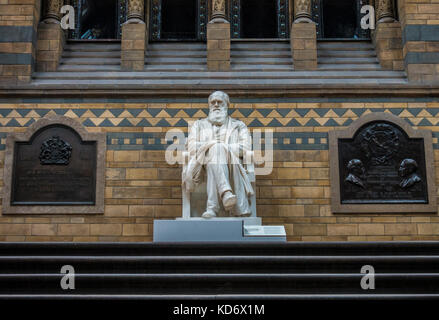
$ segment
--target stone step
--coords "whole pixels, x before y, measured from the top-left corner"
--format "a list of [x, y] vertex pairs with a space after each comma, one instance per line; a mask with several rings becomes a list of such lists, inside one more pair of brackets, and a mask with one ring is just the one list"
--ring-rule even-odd
[[189, 86], [209, 87], [216, 86], [233, 86], [236, 88], [246, 88], [251, 85], [266, 88], [272, 86], [285, 87], [301, 85], [360, 85], [364, 86], [371, 85], [396, 85], [407, 84], [406, 79], [384, 78], [335, 79], [321, 78], [313, 79], [301, 78], [299, 79], [207, 79], [128, 79], [106, 80], [90, 80], [84, 79], [78, 80], [56, 79], [51, 80], [41, 79], [35, 79], [31, 85], [36, 88], [55, 88], [61, 85], [70, 86], [70, 88], [82, 89], [86, 87], [90, 89], [95, 88], [110, 88], [116, 85], [121, 88], [132, 88], [148, 86], [169, 86], [186, 88]]
[[83, 255], [92, 256], [108, 256], [110, 252], [112, 256], [220, 256], [228, 255], [253, 256], [353, 256], [439, 256], [439, 241], [399, 241], [377, 242], [289, 242], [280, 244], [268, 243], [162, 243], [119, 243], [115, 242], [99, 243], [94, 242], [86, 243], [78, 242], [74, 243], [64, 242], [0, 242], [0, 256], [79, 256]]
[[252, 57], [261, 58], [287, 58], [291, 59], [291, 53], [290, 51], [280, 52], [276, 51], [270, 52], [266, 51], [262, 52], [254, 51], [255, 52], [250, 51], [234, 52], [232, 50], [231, 54], [231, 58], [254, 58]]
[[335, 71], [349, 71], [362, 72], [379, 70], [383, 71], [379, 63], [369, 64], [323, 64], [319, 63], [318, 66], [318, 70], [322, 71], [326, 71], [330, 72]]
[[89, 51], [95, 51], [93, 52], [99, 51], [103, 52], [114, 51], [121, 51], [121, 45], [120, 43], [116, 44], [102, 43], [67, 43], [68, 44], [64, 47], [64, 51], [80, 51], [84, 52]]
[[358, 57], [360, 58], [352, 57], [339, 58], [337, 57], [322, 57], [318, 59], [318, 63], [321, 64], [365, 64], [378, 63], [378, 62], [377, 58], [368, 58]]
[[121, 51], [107, 51], [109, 52], [104, 51], [100, 52], [101, 51], [64, 51], [62, 57], [65, 58], [82, 58], [86, 59], [93, 58], [116, 58], [120, 59], [121, 55]]
[[120, 65], [120, 58], [62, 58], [60, 62], [60, 64], [67, 64], [86, 65]]
[[145, 53], [146, 58], [158, 58], [156, 57], [167, 58], [184, 57], [193, 58], [206, 58], [207, 56], [207, 52], [201, 51], [196, 52], [186, 51], [149, 51]]
[[207, 47], [205, 43], [197, 42], [198, 43], [184, 42], [171, 42], [167, 43], [151, 43], [147, 45], [148, 50], [170, 51], [179, 51], [186, 50], [190, 51], [195, 50], [203, 50], [205, 51]]
[[254, 64], [260, 65], [263, 64], [272, 64], [277, 65], [288, 64], [292, 64], [292, 60], [291, 57], [285, 58], [265, 58], [252, 57], [248, 58], [244, 57], [238, 57], [231, 59], [231, 63], [236, 64], [245, 64], [243, 65]]
[[286, 302], [290, 301], [307, 302], [313, 303], [319, 301], [326, 303], [331, 302], [352, 302], [356, 303], [363, 301], [370, 303], [382, 302], [388, 304], [391, 302], [398, 302], [399, 305], [407, 301], [424, 303], [428, 301], [432, 302], [439, 299], [439, 294], [369, 294], [365, 293], [355, 294], [209, 294], [211, 295], [167, 294], [154, 295], [152, 294], [64, 294], [0, 294], [0, 300], [10, 304], [13, 302], [22, 302], [37, 301], [38, 303], [50, 301], [51, 304], [54, 301], [83, 301], [92, 302], [135, 301], [143, 303], [147, 301], [155, 303], [157, 301], [192, 301], [196, 300], [201, 301], [213, 300], [232, 301], [249, 301], [256, 302], [265, 301]]
[[196, 65], [177, 65], [173, 64], [167, 65], [161, 64], [163, 65], [158, 65], [150, 64], [148, 60], [146, 60], [145, 71], [162, 72], [172, 72], [177, 73], [194, 72], [198, 72], [207, 71], [207, 66], [205, 65], [200, 64]]
[[332, 72], [322, 71], [294, 71], [280, 73], [264, 71], [265, 72], [248, 72], [244, 73], [240, 72], [204, 72], [194, 71], [189, 74], [173, 72], [147, 72], [43, 72], [35, 73], [34, 77], [41, 79], [169, 79], [186, 79], [190, 78], [201, 79], [228, 79], [232, 78], [247, 79], [288, 79], [311, 78], [338, 78], [342, 79], [347, 78], [405, 78], [404, 72], [386, 71], [366, 71], [359, 73], [355, 71], [336, 71]]
[[371, 42], [367, 41], [318, 41], [317, 44], [317, 49], [342, 50], [375, 50], [374, 46]]
[[190, 53], [197, 54], [203, 54], [207, 55], [207, 48], [203, 48], [199, 49], [195, 48], [196, 49], [191, 49], [173, 48], [169, 49], [157, 48], [148, 46], [145, 51], [148, 52], [155, 54], [166, 53], [172, 54], [187, 53], [192, 54]]
[[[360, 284], [364, 274], [327, 273], [311, 274], [279, 274], [275, 273], [263, 274], [245, 273], [219, 274], [201, 274], [197, 273], [185, 274], [148, 274], [140, 273], [126, 274], [116, 273], [84, 274], [75, 272], [75, 289], [73, 294], [191, 294], [195, 295], [212, 294], [341, 294], [365, 293]], [[375, 283], [379, 284], [373, 290], [375, 294], [438, 294], [439, 289], [439, 273], [391, 273], [387, 274], [375, 273]], [[0, 274], [0, 294], [24, 294], [28, 293], [39, 294], [57, 294], [65, 293], [61, 288], [60, 283], [64, 274], [56, 273], [54, 274]]]
[[318, 58], [329, 57], [352, 58], [363, 57], [376, 57], [376, 55], [375, 51], [369, 50], [371, 51], [345, 51], [325, 50], [318, 50]]
[[110, 71], [119, 71], [121, 70], [120, 65], [75, 65], [63, 64], [59, 66], [57, 71], [60, 72], [64, 71], [75, 72], [89, 72]]
[[145, 61], [150, 64], [165, 65], [165, 64], [182, 65], [188, 64], [193, 65], [204, 65], [207, 63], [206, 58], [196, 58], [184, 57], [180, 58], [180, 57], [167, 58], [160, 56], [158, 57], [146, 57]]
[[287, 54], [291, 55], [291, 50], [290, 48], [284, 49], [262, 50], [256, 49], [255, 50], [245, 49], [238, 49], [232, 48], [231, 50], [231, 54], [234, 55], [251, 55], [255, 54], [268, 55], [278, 54], [282, 55]]
[[232, 42], [231, 45], [231, 49], [232, 51], [236, 50], [261, 51], [270, 51], [287, 50], [291, 50], [290, 44], [287, 42], [236, 42]]
[[73, 265], [79, 273], [145, 273], [169, 274], [180, 273], [198, 273], [203, 274], [210, 273], [269, 273], [274, 271], [278, 274], [291, 273], [301, 274], [318, 273], [345, 273], [352, 274], [359, 273], [363, 265], [372, 265], [380, 273], [436, 273], [439, 269], [439, 256], [418, 256], [414, 255], [398, 256], [238, 256], [0, 256], [0, 274], [36, 274], [59, 273], [61, 265]]
[[238, 64], [236, 65], [232, 64], [231, 67], [231, 71], [238, 72], [289, 72], [293, 71], [293, 66], [291, 62], [291, 65], [250, 65]]

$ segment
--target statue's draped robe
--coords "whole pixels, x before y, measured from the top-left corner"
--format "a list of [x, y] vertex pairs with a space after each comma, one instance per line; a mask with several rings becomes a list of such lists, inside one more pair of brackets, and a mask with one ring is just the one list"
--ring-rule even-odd
[[[207, 177], [207, 209], [216, 213], [220, 211], [221, 196], [227, 191], [232, 191], [237, 197], [237, 203], [234, 209], [234, 215], [251, 214], [249, 199], [254, 193], [250, 180], [243, 161], [243, 156], [246, 152], [251, 150], [251, 138], [248, 130], [246, 126], [243, 122], [228, 117], [225, 123], [221, 126], [215, 126], [206, 118], [195, 122], [192, 126], [189, 133], [188, 140], [189, 161], [185, 171], [183, 173], [183, 187], [191, 191], [202, 181], [204, 175]], [[210, 144], [206, 146], [206, 142], [217, 141]]]

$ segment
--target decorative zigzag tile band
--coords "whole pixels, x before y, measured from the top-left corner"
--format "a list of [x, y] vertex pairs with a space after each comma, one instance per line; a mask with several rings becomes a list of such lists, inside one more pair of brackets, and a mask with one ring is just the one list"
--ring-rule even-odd
[[[27, 127], [40, 118], [52, 114], [56, 114], [79, 119], [82, 124], [87, 127], [187, 127], [189, 121], [207, 117], [208, 108], [184, 108], [180, 109], [158, 108], [93, 108], [87, 109], [83, 108], [39, 109], [22, 109], [0, 108], [0, 127]], [[232, 117], [242, 120], [249, 128], [262, 127], [340, 127], [349, 125], [360, 116], [374, 112], [388, 112], [405, 119], [412, 126], [436, 126], [439, 122], [439, 117], [436, 117], [439, 112], [439, 108], [275, 108], [235, 108], [228, 110]]]

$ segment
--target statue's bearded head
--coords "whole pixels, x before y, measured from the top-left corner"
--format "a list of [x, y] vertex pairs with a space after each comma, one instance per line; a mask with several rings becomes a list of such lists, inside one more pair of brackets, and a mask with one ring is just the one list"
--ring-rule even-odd
[[219, 126], [224, 124], [227, 118], [228, 114], [228, 108], [230, 104], [229, 96], [225, 93], [221, 91], [216, 91], [210, 95], [208, 100], [209, 106], [209, 114], [208, 118], [211, 123], [215, 125]]

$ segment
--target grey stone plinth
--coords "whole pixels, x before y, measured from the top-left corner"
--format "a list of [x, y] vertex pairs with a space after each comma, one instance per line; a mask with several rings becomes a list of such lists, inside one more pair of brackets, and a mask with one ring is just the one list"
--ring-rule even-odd
[[198, 219], [154, 220], [154, 242], [231, 242], [248, 241], [271, 242], [285, 242], [286, 238], [285, 229], [281, 226], [244, 225], [244, 219], [227, 219], [216, 219], [206, 220]]
[[217, 217], [209, 219], [207, 219], [199, 217], [192, 217], [190, 218], [178, 218], [175, 220], [182, 221], [243, 221], [245, 227], [246, 226], [261, 226], [262, 224], [262, 218], [252, 217], [241, 218], [237, 217]]

